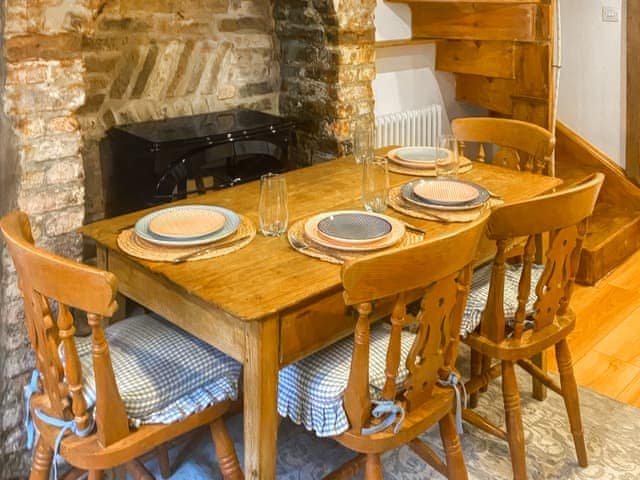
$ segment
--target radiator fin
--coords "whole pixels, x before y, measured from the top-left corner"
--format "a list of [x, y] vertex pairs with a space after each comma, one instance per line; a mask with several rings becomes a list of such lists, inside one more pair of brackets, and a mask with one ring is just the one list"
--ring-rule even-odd
[[442, 105], [435, 104], [424, 108], [415, 110], [393, 113], [380, 116], [375, 119], [376, 132], [375, 139], [375, 144], [376, 148], [392, 145], [412, 146], [425, 145], [435, 145], [442, 130]]

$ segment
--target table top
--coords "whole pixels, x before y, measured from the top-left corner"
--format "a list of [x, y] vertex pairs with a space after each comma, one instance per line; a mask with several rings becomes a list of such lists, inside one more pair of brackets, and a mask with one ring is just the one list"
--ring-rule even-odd
[[[248, 246], [233, 253], [212, 259], [176, 264], [146, 261], [131, 257], [126, 257], [171, 283], [177, 290], [197, 297], [208, 304], [221, 309], [239, 319], [248, 321], [261, 319], [341, 289], [340, 266], [309, 257], [292, 249], [285, 235], [280, 237], [266, 237], [259, 234]], [[289, 225], [300, 219], [326, 211], [349, 209], [361, 209], [361, 165], [356, 165], [350, 156], [286, 173], [288, 191]], [[225, 189], [212, 191], [200, 196], [101, 221], [81, 227], [80, 232], [110, 250], [119, 251], [116, 242], [118, 234], [123, 227], [130, 225], [147, 213], [171, 205], [198, 204], [217, 205], [228, 208], [248, 217], [258, 226], [257, 210], [259, 193], [259, 180]], [[473, 170], [460, 175], [461, 179], [478, 183], [510, 202], [523, 200], [545, 192], [560, 184], [559, 179], [474, 162]], [[464, 227], [463, 223], [446, 224], [407, 217], [389, 208], [385, 213], [409, 222], [425, 230], [429, 237], [452, 233]], [[390, 173], [390, 187], [400, 185], [413, 179], [409, 176]]]

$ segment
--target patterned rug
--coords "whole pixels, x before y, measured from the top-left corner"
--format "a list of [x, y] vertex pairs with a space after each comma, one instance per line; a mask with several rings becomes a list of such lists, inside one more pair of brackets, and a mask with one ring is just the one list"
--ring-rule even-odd
[[[530, 398], [531, 382], [529, 376], [520, 371], [519, 375], [529, 476], [531, 480], [551, 479], [566, 480], [570, 479], [633, 480], [640, 479], [640, 410], [626, 405], [585, 388], [580, 389], [582, 413], [590, 465], [584, 469], [578, 467], [562, 398], [551, 391], [543, 403]], [[277, 479], [306, 480], [318, 479], [355, 455], [333, 440], [318, 438], [301, 427], [284, 420], [280, 427], [278, 438]], [[512, 475], [507, 444], [465, 423], [461, 440], [470, 479], [485, 480], [511, 479]], [[172, 465], [174, 469], [173, 479], [221, 478], [215, 463], [215, 454], [206, 428], [177, 441], [170, 452]], [[385, 480], [410, 480], [439, 479], [443, 477], [405, 447], [383, 455]], [[499, 425], [503, 425], [502, 399], [499, 381], [495, 381], [487, 393], [481, 395], [478, 409]], [[238, 415], [227, 421], [242, 464], [242, 417]], [[438, 453], [442, 454], [439, 432], [435, 427], [422, 436]], [[145, 464], [159, 479], [159, 472], [156, 461], [151, 459]]]

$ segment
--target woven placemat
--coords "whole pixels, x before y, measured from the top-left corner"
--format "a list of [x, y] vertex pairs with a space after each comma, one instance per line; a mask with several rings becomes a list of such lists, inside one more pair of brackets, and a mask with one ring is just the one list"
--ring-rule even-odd
[[[172, 247], [153, 244], [141, 238], [135, 234], [134, 229], [128, 229], [121, 232], [117, 239], [117, 244], [122, 251], [132, 256], [146, 260], [171, 262], [183, 256], [211, 247], [215, 247], [215, 242], [210, 244], [184, 247]], [[252, 241], [256, 234], [256, 229], [252, 222], [246, 217], [240, 216], [241, 223], [235, 233], [221, 240], [220, 243], [232, 242], [235, 239], [246, 237], [245, 239], [227, 247], [217, 248], [189, 258], [185, 261], [192, 261], [208, 259], [228, 254], [236, 251], [246, 246]]]
[[[413, 176], [428, 177], [436, 177], [436, 169], [434, 168], [420, 169], [405, 167], [396, 163], [389, 159], [388, 162], [388, 170], [395, 173]], [[458, 170], [458, 174], [469, 172], [473, 167], [472, 161], [465, 157], [460, 163]]]
[[[295, 250], [308, 256], [322, 260], [330, 263], [341, 264], [348, 260], [360, 258], [375, 253], [386, 250], [404, 247], [419, 243], [424, 239], [424, 234], [407, 230], [401, 239], [394, 245], [383, 249], [358, 252], [346, 251], [327, 247], [317, 244], [312, 240], [307, 238], [304, 233], [304, 226], [307, 219], [303, 219], [294, 223], [289, 229], [287, 236], [290, 244]], [[293, 246], [296, 241], [306, 245], [302, 247]]]
[[477, 208], [469, 210], [457, 211], [448, 211], [417, 206], [405, 200], [401, 193], [402, 186], [398, 186], [390, 189], [387, 202], [388, 206], [397, 211], [406, 215], [416, 218], [442, 222], [442, 223], [471, 222], [480, 217], [487, 208], [490, 208], [505, 203], [501, 200], [492, 198], [487, 202]]

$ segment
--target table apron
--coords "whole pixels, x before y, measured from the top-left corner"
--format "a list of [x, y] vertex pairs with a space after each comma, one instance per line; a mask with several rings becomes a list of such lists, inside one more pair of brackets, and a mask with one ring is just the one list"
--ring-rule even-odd
[[246, 323], [213, 306], [202, 305], [196, 298], [192, 298], [185, 292], [178, 291], [167, 281], [120, 254], [110, 250], [99, 256], [102, 262], [107, 261], [102, 267], [113, 273], [118, 279], [121, 293], [168, 320], [193, 335], [208, 343], [237, 360], [244, 363], [246, 342], [245, 335]]

